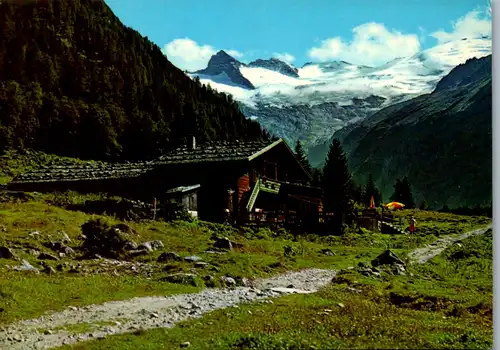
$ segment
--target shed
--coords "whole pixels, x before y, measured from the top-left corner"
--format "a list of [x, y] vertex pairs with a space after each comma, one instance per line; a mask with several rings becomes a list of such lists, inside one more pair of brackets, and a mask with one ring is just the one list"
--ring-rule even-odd
[[198, 189], [200, 188], [200, 184], [193, 185], [185, 186], [180, 186], [170, 189], [165, 192], [165, 199], [173, 199], [180, 203], [182, 203], [184, 206], [192, 216], [197, 217], [198, 215]]

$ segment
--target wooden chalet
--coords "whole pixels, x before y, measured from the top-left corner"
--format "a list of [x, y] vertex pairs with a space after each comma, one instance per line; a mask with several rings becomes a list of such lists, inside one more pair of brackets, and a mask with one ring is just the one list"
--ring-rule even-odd
[[83, 193], [103, 192], [113, 195], [150, 201], [154, 198], [160, 201], [172, 197], [172, 188], [189, 188], [196, 191], [196, 210], [201, 220], [218, 221], [228, 220], [233, 223], [262, 222], [318, 222], [318, 216], [322, 209], [321, 190], [306, 185], [311, 179], [311, 175], [305, 170], [284, 140], [243, 142], [214, 142], [198, 145], [193, 138], [192, 144], [185, 145], [153, 161], [138, 163], [115, 164], [73, 165], [46, 167], [21, 175], [9, 184], [8, 189], [39, 192], [72, 190]]

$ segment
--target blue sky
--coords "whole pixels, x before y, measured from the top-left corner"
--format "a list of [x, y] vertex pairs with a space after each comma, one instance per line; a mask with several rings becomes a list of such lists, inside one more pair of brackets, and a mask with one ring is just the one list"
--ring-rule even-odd
[[212, 54], [222, 48], [244, 62], [248, 62], [258, 58], [278, 57], [288, 61], [299, 67], [306, 62], [317, 61], [345, 60], [356, 64], [378, 65], [400, 56], [407, 56], [446, 41], [457, 39], [464, 36], [491, 35], [491, 18], [489, 14], [487, 0], [293, 0], [149, 0], [145, 1], [131, 0], [105, 0], [122, 22], [138, 31], [161, 47], [171, 61], [182, 69], [192, 70], [204, 68]]

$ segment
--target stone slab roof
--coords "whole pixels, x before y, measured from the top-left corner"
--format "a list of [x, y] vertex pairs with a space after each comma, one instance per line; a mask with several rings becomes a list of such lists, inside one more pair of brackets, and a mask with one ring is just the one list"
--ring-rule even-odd
[[165, 192], [168, 194], [178, 194], [185, 193], [199, 188], [202, 186], [199, 184], [193, 184], [195, 185], [185, 186], [181, 186], [170, 189]]
[[199, 145], [193, 149], [186, 146], [178, 148], [159, 158], [153, 161], [148, 162], [128, 163], [89, 163], [47, 166], [32, 170], [15, 178], [11, 183], [31, 183], [48, 182], [94, 180], [132, 178], [140, 176], [161, 165], [192, 163], [214, 162], [248, 160], [252, 159], [263, 153], [282, 142], [281, 138], [279, 141], [223, 142], [213, 142]]
[[148, 163], [123, 163], [121, 164], [103, 164], [81, 165], [59, 166], [47, 166], [32, 170], [15, 178], [11, 183], [55, 182], [62, 181], [70, 181], [93, 180], [109, 179], [132, 178], [142, 175], [154, 167]]
[[214, 142], [198, 145], [193, 149], [186, 146], [182, 146], [159, 158], [155, 163], [158, 164], [171, 164], [196, 163], [222, 161], [233, 161], [248, 160], [255, 157], [282, 142], [281, 139], [277, 141], [273, 141], [229, 142]]

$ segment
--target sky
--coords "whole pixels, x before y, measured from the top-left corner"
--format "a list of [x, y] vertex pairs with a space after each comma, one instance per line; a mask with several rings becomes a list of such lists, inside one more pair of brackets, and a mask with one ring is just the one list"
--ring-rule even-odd
[[261, 0], [149, 0], [145, 1], [131, 0], [104, 0], [124, 24], [136, 30], [158, 45], [170, 61], [181, 69], [191, 71], [205, 68], [211, 56], [220, 50], [224, 50], [242, 62], [248, 63], [258, 58], [265, 59], [275, 57], [299, 67], [308, 62], [320, 62], [342, 60], [355, 64], [376, 66], [397, 58], [411, 55], [444, 42], [465, 37], [491, 35], [491, 8], [488, 0]]

